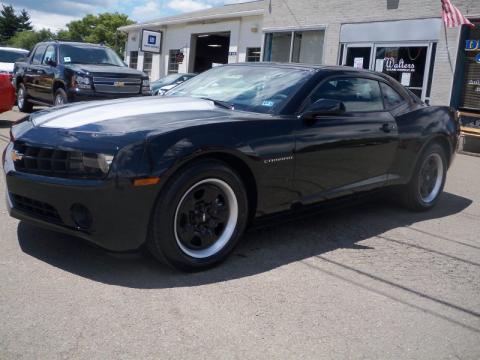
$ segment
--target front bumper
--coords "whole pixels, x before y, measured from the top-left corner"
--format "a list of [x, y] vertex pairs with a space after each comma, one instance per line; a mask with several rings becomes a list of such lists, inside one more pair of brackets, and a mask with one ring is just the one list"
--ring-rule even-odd
[[[145, 242], [148, 231], [150, 216], [160, 185], [141, 187], [134, 187], [131, 179], [120, 179], [112, 177], [106, 180], [84, 180], [55, 178], [17, 172], [15, 171], [7, 147], [4, 165], [7, 188], [7, 208], [12, 217], [56, 231], [80, 237], [112, 251], [123, 251], [137, 249]], [[92, 222], [88, 228], [82, 228], [74, 221], [71, 207], [77, 203], [89, 210]], [[25, 201], [32, 206], [25, 206]], [[50, 216], [53, 212], [57, 216]]]
[[97, 92], [93, 90], [81, 89], [70, 89], [67, 93], [68, 98], [69, 102], [76, 102], [98, 100], [109, 100], [121, 98], [137, 97], [146, 96], [151, 96], [150, 91], [136, 94], [109, 93], [103, 93]]

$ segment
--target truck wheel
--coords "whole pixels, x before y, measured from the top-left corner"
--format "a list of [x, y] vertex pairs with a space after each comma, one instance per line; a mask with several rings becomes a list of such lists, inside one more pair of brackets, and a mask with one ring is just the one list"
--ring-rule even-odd
[[28, 96], [26, 90], [26, 89], [23, 83], [20, 83], [17, 90], [17, 103], [18, 109], [22, 112], [28, 113], [32, 112], [33, 108], [33, 106], [28, 100]]
[[176, 268], [186, 271], [200, 271], [213, 266], [224, 260], [234, 248], [238, 242], [246, 226], [248, 215], [248, 203], [246, 191], [243, 183], [237, 174], [231, 169], [220, 162], [208, 160], [194, 164], [172, 178], [158, 199], [152, 215], [150, 233], [147, 243], [147, 247], [156, 258]]
[[60, 106], [68, 103], [68, 98], [66, 93], [63, 88], [59, 88], [55, 93], [54, 104], [54, 106]]
[[445, 184], [447, 168], [447, 159], [445, 151], [443, 147], [437, 143], [433, 143], [425, 150], [419, 159], [414, 173], [409, 183], [404, 186], [402, 195], [405, 205], [409, 208], [416, 211], [425, 211], [435, 206], [443, 190]]

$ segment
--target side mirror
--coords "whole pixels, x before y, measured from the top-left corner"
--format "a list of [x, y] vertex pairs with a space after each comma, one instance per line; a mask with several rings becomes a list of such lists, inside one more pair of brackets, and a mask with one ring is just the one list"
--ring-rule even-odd
[[342, 115], [345, 111], [345, 106], [343, 102], [338, 100], [320, 99], [307, 108], [307, 110], [302, 114], [302, 118], [306, 120], [315, 120], [317, 116], [328, 115]]
[[57, 65], [56, 61], [52, 59], [48, 59], [46, 63], [51, 66], [54, 67]]

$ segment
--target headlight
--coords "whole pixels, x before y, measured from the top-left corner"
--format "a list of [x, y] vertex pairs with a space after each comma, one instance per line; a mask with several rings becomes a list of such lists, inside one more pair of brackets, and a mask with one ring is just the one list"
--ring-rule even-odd
[[108, 173], [114, 157], [113, 155], [103, 154], [95, 154], [83, 153], [83, 165], [86, 172], [95, 172], [99, 170], [104, 174]]
[[143, 87], [149, 87], [150, 85], [149, 79], [143, 79], [142, 84]]
[[86, 89], [90, 89], [91, 87], [91, 81], [89, 77], [77, 75], [75, 78], [75, 82], [77, 87], [79, 88]]

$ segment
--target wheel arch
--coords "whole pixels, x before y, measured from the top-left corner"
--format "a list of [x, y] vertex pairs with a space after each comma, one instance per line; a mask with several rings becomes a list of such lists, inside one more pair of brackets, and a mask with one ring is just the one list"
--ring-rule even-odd
[[452, 159], [452, 155], [454, 150], [452, 145], [448, 139], [448, 135], [442, 133], [438, 133], [433, 135], [425, 142], [420, 151], [419, 154], [422, 154], [431, 144], [436, 143], [437, 143], [442, 146], [442, 147], [445, 151], [447, 157], [448, 165], [449, 167]]
[[56, 92], [59, 88], [63, 88], [61, 89], [66, 90], [66, 88], [64, 83], [65, 82], [61, 81], [58, 80], [54, 82], [53, 89], [52, 88], [53, 92], [53, 94], [54, 96]]
[[245, 159], [242, 159], [242, 156], [231, 151], [216, 149], [215, 150], [207, 151], [191, 154], [192, 155], [179, 160], [162, 176], [162, 185], [157, 197], [161, 197], [162, 192], [165, 188], [166, 184], [177, 174], [187, 167], [202, 160], [212, 160], [220, 162], [229, 167], [236, 172], [244, 184], [246, 189], [248, 201], [249, 219], [250, 221], [254, 216], [257, 210], [258, 196], [258, 188], [254, 173]]
[[246, 161], [236, 154], [228, 151], [213, 150], [211, 151], [199, 153], [192, 157], [186, 159], [175, 166], [169, 173], [166, 179], [166, 183], [173, 176], [192, 164], [204, 160], [212, 160], [221, 162], [228, 166], [238, 174], [245, 186], [247, 194], [249, 211], [249, 221], [254, 217], [257, 208], [258, 198], [258, 188], [254, 173]]

